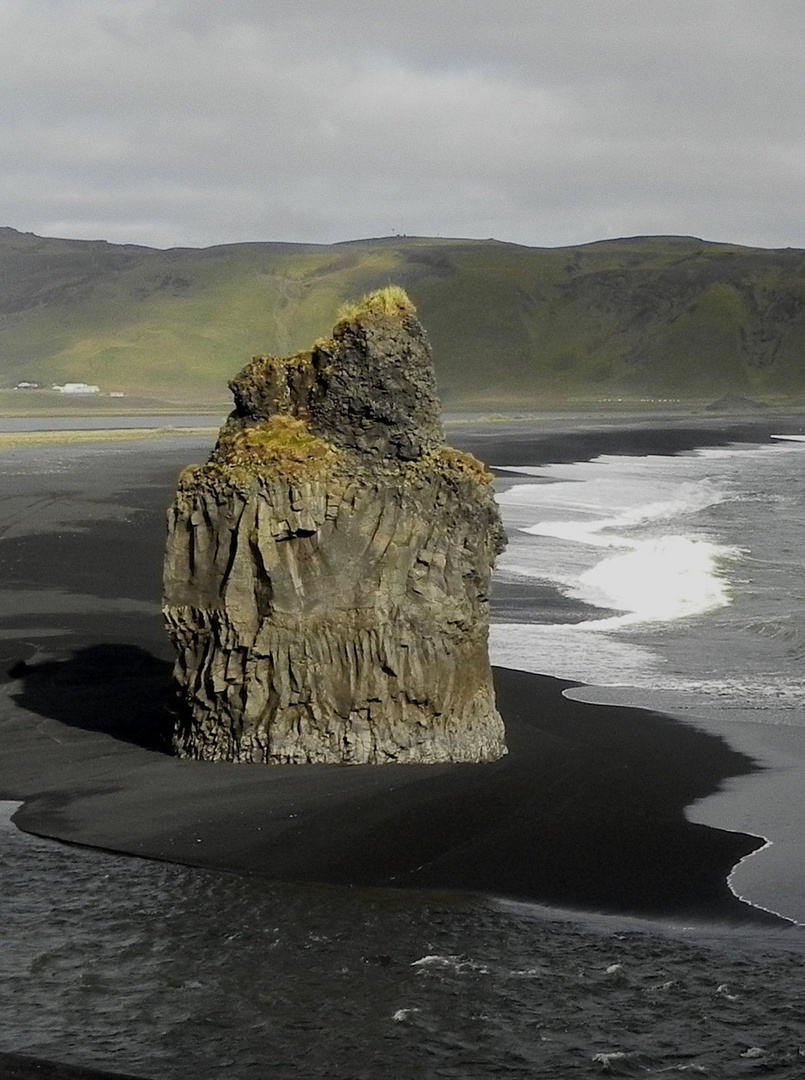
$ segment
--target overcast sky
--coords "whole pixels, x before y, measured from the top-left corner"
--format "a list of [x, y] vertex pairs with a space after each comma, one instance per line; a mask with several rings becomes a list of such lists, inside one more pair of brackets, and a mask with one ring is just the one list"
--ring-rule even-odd
[[247, 240], [335, 241], [395, 233], [492, 238], [549, 247], [635, 234], [682, 234], [768, 247], [805, 246], [805, 5], [802, 0], [146, 0], [0, 0], [0, 83], [4, 113], [0, 134], [0, 223], [46, 235], [168, 246], [201, 246]]

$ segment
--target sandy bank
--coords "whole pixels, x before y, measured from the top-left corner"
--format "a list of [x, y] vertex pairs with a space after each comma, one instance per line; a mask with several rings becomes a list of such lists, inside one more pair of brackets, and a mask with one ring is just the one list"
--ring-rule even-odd
[[37, 834], [138, 855], [277, 879], [360, 885], [460, 889], [600, 910], [741, 920], [762, 917], [733, 898], [724, 881], [731, 865], [758, 845], [754, 838], [688, 823], [681, 812], [686, 804], [712, 790], [726, 776], [747, 771], [751, 764], [723, 742], [660, 715], [567, 701], [557, 680], [500, 669], [496, 673], [500, 706], [507, 725], [510, 754], [488, 766], [271, 767], [180, 762], [159, 751], [164, 735], [161, 692], [168, 689], [168, 666], [124, 646], [96, 646], [68, 660], [33, 665], [4, 689], [15, 707], [5, 709], [0, 734], [0, 789], [5, 797], [25, 800], [15, 823]]

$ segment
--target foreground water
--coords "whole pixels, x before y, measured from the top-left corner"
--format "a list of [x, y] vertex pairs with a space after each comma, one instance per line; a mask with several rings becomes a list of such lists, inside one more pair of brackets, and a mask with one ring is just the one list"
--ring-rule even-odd
[[67, 848], [21, 834], [8, 824], [8, 803], [0, 830], [3, 867], [3, 978], [0, 982], [0, 1049], [173, 1080], [323, 1077], [347, 1080], [410, 1077], [596, 1076], [608, 1072], [648, 1075], [681, 1071], [733, 1078], [770, 1070], [775, 1077], [800, 1077], [805, 1050], [799, 1018], [805, 979], [801, 945], [786, 930], [743, 941], [736, 952], [728, 935], [677, 930], [688, 942], [664, 938], [648, 924], [562, 918], [538, 908], [489, 900], [282, 885]]

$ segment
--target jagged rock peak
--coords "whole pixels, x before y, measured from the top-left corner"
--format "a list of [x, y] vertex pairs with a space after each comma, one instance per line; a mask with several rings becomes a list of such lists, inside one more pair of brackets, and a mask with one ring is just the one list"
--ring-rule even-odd
[[366, 295], [359, 303], [343, 305], [331, 338], [318, 340], [309, 351], [285, 358], [257, 355], [229, 384], [236, 402], [231, 421], [233, 427], [267, 420], [282, 412], [307, 421], [311, 431], [337, 446], [409, 461], [444, 442], [430, 347], [412, 303], [402, 288], [391, 286]]
[[206, 465], [185, 469], [168, 520], [163, 609], [167, 630], [176, 647], [177, 717], [173, 744], [180, 757], [276, 763], [488, 762], [506, 753], [503, 725], [496, 709], [487, 646], [490, 573], [504, 540], [489, 474], [477, 459], [444, 445], [429, 347], [404, 291], [390, 287], [342, 310], [331, 339], [291, 358], [257, 357], [231, 383], [237, 402]]

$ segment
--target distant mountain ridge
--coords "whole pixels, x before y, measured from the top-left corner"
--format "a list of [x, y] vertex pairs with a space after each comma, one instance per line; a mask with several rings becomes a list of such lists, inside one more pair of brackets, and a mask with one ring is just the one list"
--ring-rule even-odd
[[736, 395], [773, 401], [805, 401], [805, 250], [755, 249], [682, 237], [633, 237], [562, 248], [534, 248], [494, 241], [399, 236], [326, 245], [261, 242], [163, 250], [104, 242], [45, 238], [0, 227], [0, 384], [86, 382], [104, 389], [191, 401], [225, 397], [225, 384], [256, 352], [285, 354], [305, 348], [330, 329], [339, 304], [390, 282], [401, 284], [413, 298], [432, 343], [441, 393], [446, 404], [479, 401], [512, 403], [650, 396], [697, 399]]

